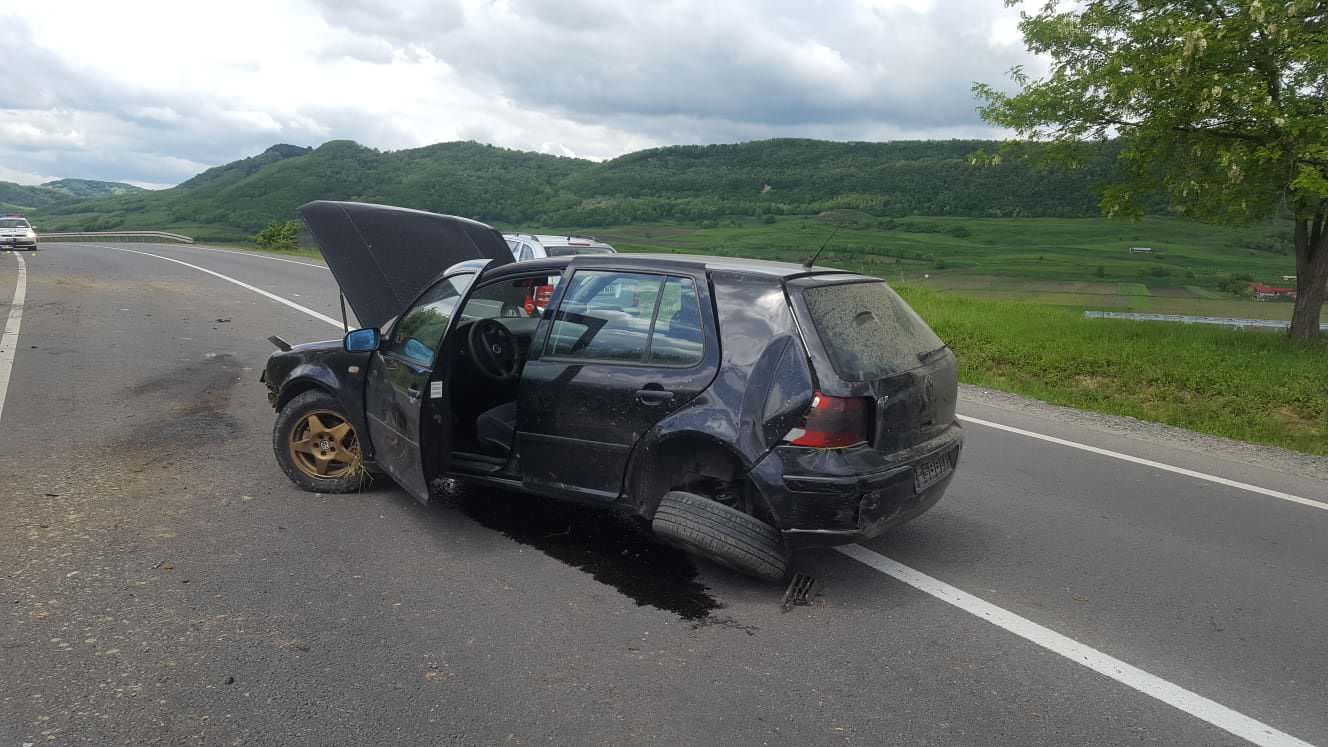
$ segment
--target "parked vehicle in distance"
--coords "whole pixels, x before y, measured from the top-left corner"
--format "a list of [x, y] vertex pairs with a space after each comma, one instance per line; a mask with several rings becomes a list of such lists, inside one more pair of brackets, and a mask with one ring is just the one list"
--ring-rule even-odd
[[[964, 437], [956, 419], [957, 373], [954, 355], [886, 282], [835, 269], [741, 259], [677, 255], [587, 254], [516, 262], [502, 235], [484, 224], [460, 218], [384, 206], [318, 201], [300, 210], [362, 328], [340, 340], [302, 345], [271, 354], [262, 377], [278, 415], [272, 436], [276, 458], [292, 481], [308, 491], [345, 492], [361, 488], [368, 464], [386, 473], [420, 501], [428, 502], [432, 482], [443, 477], [604, 507], [632, 516], [662, 540], [767, 580], [784, 577], [792, 549], [857, 542], [912, 519], [937, 503], [953, 476]], [[531, 288], [554, 288], [542, 311], [526, 310]]]
[[25, 217], [17, 215], [0, 216], [0, 248], [20, 249], [25, 248], [34, 251], [38, 251], [38, 238], [35, 230]]
[[524, 233], [506, 233], [503, 235], [516, 262], [550, 257], [592, 254], [613, 254], [617, 251], [609, 244], [590, 237], [547, 235], [539, 235]]
[[[568, 256], [588, 254], [615, 254], [616, 250], [610, 245], [590, 237], [547, 235], [539, 235], [524, 233], [505, 233], [503, 235], [516, 262], [559, 256]], [[553, 286], [542, 286], [531, 289], [523, 306], [530, 312], [541, 311], [546, 307], [553, 291]]]

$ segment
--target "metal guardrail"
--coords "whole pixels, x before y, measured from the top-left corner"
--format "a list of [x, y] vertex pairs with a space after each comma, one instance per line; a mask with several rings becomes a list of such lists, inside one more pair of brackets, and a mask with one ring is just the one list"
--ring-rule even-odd
[[[1286, 330], [1291, 325], [1288, 321], [1197, 316], [1126, 312], [1084, 311], [1085, 318], [1107, 318], [1140, 321], [1157, 321], [1178, 322], [1186, 324], [1211, 324], [1245, 329], [1252, 328]], [[1328, 323], [1321, 324], [1321, 330], [1328, 333]]]
[[132, 241], [167, 240], [183, 243], [194, 243], [194, 238], [173, 233], [154, 231], [108, 231], [106, 232], [78, 232], [48, 233], [38, 234], [38, 240], [63, 241], [98, 240], [109, 240], [120, 238]]

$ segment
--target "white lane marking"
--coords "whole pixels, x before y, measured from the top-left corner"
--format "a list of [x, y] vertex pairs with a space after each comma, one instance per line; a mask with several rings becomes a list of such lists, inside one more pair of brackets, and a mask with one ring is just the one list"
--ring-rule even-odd
[[200, 271], [254, 292], [325, 322], [340, 329], [344, 326], [341, 322], [301, 305], [265, 290], [228, 276], [206, 268], [176, 259], [146, 252], [105, 245], [87, 245], [147, 256], [175, 263]]
[[1306, 498], [1287, 493], [1155, 461], [1038, 433], [985, 420], [962, 415], [956, 415], [961, 420], [1092, 453], [1166, 471], [1303, 505], [1328, 511], [1328, 502]]
[[181, 245], [154, 245], [157, 246], [184, 247], [209, 251], [241, 255], [294, 264], [330, 271], [328, 267], [319, 264], [283, 258], [275, 257], [255, 252], [251, 252], [236, 250], [229, 250], [218, 248], [199, 245], [187, 244]]
[[1308, 743], [1236, 711], [988, 602], [859, 545], [848, 545], [835, 548], [840, 552], [880, 572], [993, 624], [1026, 640], [1241, 738], [1262, 746], [1311, 747]]
[[25, 260], [16, 252], [12, 252], [18, 264], [15, 288], [3, 333], [0, 333], [0, 418], [2, 418], [7, 391], [15, 358], [26, 295], [27, 272]]

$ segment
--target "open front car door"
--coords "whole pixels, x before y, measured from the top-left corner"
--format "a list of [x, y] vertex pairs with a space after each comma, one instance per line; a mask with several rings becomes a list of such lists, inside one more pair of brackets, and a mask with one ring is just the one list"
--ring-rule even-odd
[[[361, 326], [380, 329], [381, 342], [369, 361], [364, 384], [365, 410], [372, 460], [419, 501], [429, 501], [429, 479], [445, 469], [450, 447], [450, 420], [444, 382], [435, 373], [437, 357], [457, 309], [481, 269], [514, 261], [503, 237], [489, 226], [462, 218], [386, 206], [322, 201], [306, 204], [300, 211]], [[447, 268], [467, 260], [482, 260], [442, 277]]]

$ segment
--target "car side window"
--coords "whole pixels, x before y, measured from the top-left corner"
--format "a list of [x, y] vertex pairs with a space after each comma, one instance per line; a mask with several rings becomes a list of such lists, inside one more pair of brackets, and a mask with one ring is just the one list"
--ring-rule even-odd
[[646, 358], [650, 330], [664, 277], [657, 275], [604, 271], [579, 271], [573, 276], [555, 315], [551, 332], [545, 346], [545, 355], [606, 361], [643, 362]]
[[393, 328], [388, 349], [422, 367], [431, 366], [456, 306], [474, 278], [474, 274], [464, 274], [442, 280], [429, 289], [399, 320]]
[[517, 256], [518, 261], [528, 260], [533, 258], [532, 250], [529, 244], [521, 243]]
[[650, 345], [650, 362], [663, 365], [689, 366], [701, 362], [703, 355], [704, 340], [700, 305], [693, 279], [671, 276], [665, 281]]

